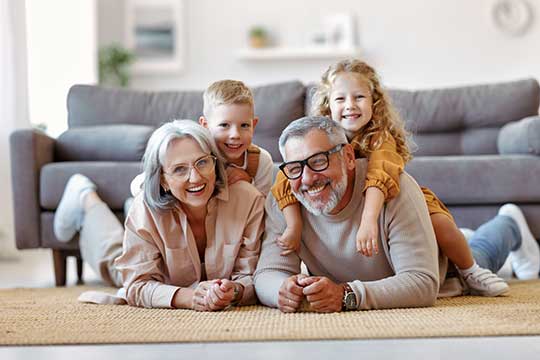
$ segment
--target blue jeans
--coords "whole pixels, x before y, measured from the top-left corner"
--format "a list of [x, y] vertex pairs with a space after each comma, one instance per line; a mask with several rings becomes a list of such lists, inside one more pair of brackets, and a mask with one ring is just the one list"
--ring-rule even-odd
[[498, 272], [505, 262], [510, 252], [520, 248], [522, 240], [518, 225], [511, 217], [499, 215], [479, 227], [471, 238], [469, 243], [474, 259], [480, 267], [488, 269], [494, 273]]

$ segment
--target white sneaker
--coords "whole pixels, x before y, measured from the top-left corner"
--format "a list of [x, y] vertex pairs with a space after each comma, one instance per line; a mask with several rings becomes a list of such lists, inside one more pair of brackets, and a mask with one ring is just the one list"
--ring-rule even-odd
[[63, 242], [67, 242], [71, 240], [80, 229], [82, 224], [82, 220], [84, 215], [81, 196], [87, 192], [96, 190], [96, 185], [89, 179], [83, 175], [79, 174], [75, 174], [70, 177], [67, 183], [58, 207], [55, 213], [53, 229], [57, 240]]
[[507, 283], [502, 279], [493, 273], [489, 270], [478, 267], [478, 269], [466, 275], [464, 279], [469, 287], [470, 291], [472, 295], [476, 295], [492, 297], [498, 296], [506, 293], [509, 291], [509, 287]]
[[518, 279], [522, 279], [526, 280], [539, 278], [540, 266], [540, 248], [536, 240], [532, 234], [527, 224], [525, 217], [519, 207], [513, 204], [506, 204], [500, 208], [498, 214], [511, 217], [517, 224], [519, 228], [522, 240], [521, 247], [515, 251], [510, 252], [509, 258], [512, 264], [512, 268]]

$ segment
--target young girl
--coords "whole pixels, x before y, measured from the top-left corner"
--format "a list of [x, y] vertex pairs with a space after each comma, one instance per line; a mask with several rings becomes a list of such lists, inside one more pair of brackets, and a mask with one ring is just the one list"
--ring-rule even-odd
[[[368, 157], [368, 164], [365, 188], [365, 202], [361, 224], [356, 237], [358, 251], [369, 257], [378, 252], [378, 218], [384, 202], [394, 198], [399, 192], [399, 178], [406, 162], [412, 158], [407, 145], [407, 133], [400, 118], [394, 109], [373, 68], [358, 60], [345, 60], [330, 66], [324, 74], [314, 96], [312, 112], [316, 115], [329, 116], [343, 126], [357, 157]], [[508, 289], [499, 285], [502, 280], [488, 270], [479, 267], [474, 260], [467, 242], [445, 205], [428, 188], [422, 188], [426, 201], [439, 247], [456, 266], [474, 294], [486, 296], [498, 296]], [[272, 192], [284, 214], [287, 224], [286, 230], [277, 241], [284, 250], [281, 255], [286, 255], [299, 249], [302, 229], [300, 205], [292, 193], [286, 177], [279, 172]]]

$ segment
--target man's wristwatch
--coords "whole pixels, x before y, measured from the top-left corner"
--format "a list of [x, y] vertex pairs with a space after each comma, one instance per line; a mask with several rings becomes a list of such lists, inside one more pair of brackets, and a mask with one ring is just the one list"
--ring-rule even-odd
[[357, 301], [356, 296], [354, 292], [348, 283], [344, 283], [343, 286], [344, 289], [344, 293], [342, 303], [342, 311], [358, 310], [357, 309]]

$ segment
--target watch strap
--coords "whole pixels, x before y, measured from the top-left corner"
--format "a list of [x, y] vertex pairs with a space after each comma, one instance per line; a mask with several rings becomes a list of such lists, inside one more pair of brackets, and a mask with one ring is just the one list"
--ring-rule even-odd
[[[342, 310], [345, 311], [351, 310], [355, 310], [357, 305], [356, 295], [349, 284], [348, 283], [344, 283], [343, 285], [344, 291], [342, 303]], [[352, 295], [354, 298], [353, 306], [352, 307], [349, 303], [349, 299]]]

